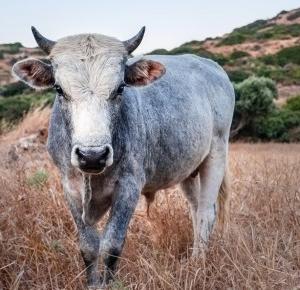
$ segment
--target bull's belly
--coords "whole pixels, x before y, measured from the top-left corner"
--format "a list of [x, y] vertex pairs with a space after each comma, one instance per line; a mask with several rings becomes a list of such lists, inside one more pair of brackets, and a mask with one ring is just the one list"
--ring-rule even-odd
[[[146, 174], [146, 182], [142, 192], [151, 192], [171, 187], [181, 182], [187, 178], [193, 173], [194, 173], [208, 154], [210, 149], [210, 140], [208, 139], [200, 143], [198, 148], [194, 148], [194, 150], [184, 152], [180, 152], [175, 158], [166, 158], [166, 156], [160, 156], [155, 160], [153, 160], [153, 169], [148, 171], [151, 171]], [[168, 156], [172, 157], [173, 153]]]

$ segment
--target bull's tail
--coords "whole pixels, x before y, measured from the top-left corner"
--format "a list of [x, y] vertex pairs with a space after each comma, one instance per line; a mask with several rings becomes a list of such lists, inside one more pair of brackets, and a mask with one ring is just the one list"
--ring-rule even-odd
[[228, 168], [226, 168], [222, 183], [220, 188], [218, 197], [217, 201], [218, 207], [218, 217], [217, 215], [218, 223], [219, 228], [220, 226], [221, 233], [223, 233], [225, 228], [226, 223], [228, 219], [229, 203], [229, 197], [230, 185], [228, 173]]

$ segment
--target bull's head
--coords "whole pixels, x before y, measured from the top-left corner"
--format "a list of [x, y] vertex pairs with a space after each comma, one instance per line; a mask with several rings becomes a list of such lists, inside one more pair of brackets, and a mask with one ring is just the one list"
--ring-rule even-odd
[[131, 65], [126, 64], [127, 58], [141, 43], [145, 30], [144, 26], [137, 35], [126, 41], [120, 41], [114, 38], [97, 34], [85, 34], [67, 37], [54, 42], [42, 36], [36, 29], [32, 27], [33, 34], [40, 48], [50, 56], [47, 62], [35, 59], [27, 59], [17, 62], [13, 67], [13, 72], [18, 78], [34, 88], [46, 88], [55, 87], [57, 94], [57, 98], [71, 135], [72, 142], [71, 163], [82, 171], [90, 173], [100, 173], [113, 163], [112, 132], [112, 124], [120, 106], [123, 91], [127, 85], [140, 86], [149, 84], [164, 74], [165, 70], [164, 66], [157, 62], [142, 59]]

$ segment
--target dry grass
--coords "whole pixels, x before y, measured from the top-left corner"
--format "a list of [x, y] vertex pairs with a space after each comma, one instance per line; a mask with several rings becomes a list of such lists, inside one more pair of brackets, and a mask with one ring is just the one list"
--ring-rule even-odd
[[[146, 215], [141, 197], [141, 203], [131, 223], [125, 247], [113, 289], [300, 289], [300, 200], [299, 187], [300, 165], [300, 144], [232, 144], [230, 152], [230, 163], [232, 179], [232, 193], [229, 224], [224, 237], [220, 238], [217, 232], [214, 233], [206, 259], [195, 261], [189, 259], [189, 248], [192, 243], [192, 229], [186, 202], [183, 196], [176, 189], [159, 193], [150, 210], [150, 220]], [[84, 289], [85, 282], [82, 263], [78, 249], [76, 231], [63, 199], [57, 172], [47, 157], [43, 142], [36, 142], [29, 149], [25, 150], [15, 145], [18, 137], [25, 132], [34, 133], [34, 128], [44, 122], [37, 111], [23, 122], [22, 128], [3, 138], [0, 147], [2, 159], [0, 166], [0, 289]]]

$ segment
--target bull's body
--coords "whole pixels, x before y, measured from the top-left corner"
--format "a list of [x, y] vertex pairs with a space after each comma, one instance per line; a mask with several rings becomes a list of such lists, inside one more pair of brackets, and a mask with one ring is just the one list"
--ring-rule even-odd
[[[227, 146], [228, 136], [231, 122], [234, 103], [234, 95], [232, 86], [223, 70], [215, 63], [210, 60], [190, 55], [181, 56], [148, 56], [147, 58], [157, 60], [164, 64], [167, 70], [166, 74], [159, 80], [148, 86], [139, 88], [128, 87], [123, 94], [121, 113], [114, 127], [113, 145], [114, 151], [114, 164], [103, 173], [104, 174], [92, 176], [93, 198], [100, 202], [115, 192], [115, 188], [122, 178], [132, 178], [142, 192], [153, 192], [179, 183], [191, 175], [199, 166], [208, 154], [215, 143], [222, 143]], [[48, 145], [50, 154], [62, 172], [66, 172], [73, 168], [70, 162], [70, 151], [68, 147], [71, 143], [59, 107], [54, 105], [50, 126]]]
[[[181, 56], [147, 56], [147, 58], [157, 60], [166, 66], [166, 73], [161, 79], [148, 86], [139, 88], [129, 87], [124, 90], [120, 113], [114, 126], [113, 134], [114, 162], [103, 174], [91, 176], [92, 194], [90, 201], [86, 200], [84, 207], [84, 221], [88, 228], [96, 223], [111, 206], [111, 216], [100, 244], [100, 250], [119, 255], [122, 248], [128, 222], [141, 192], [148, 196], [158, 190], [192, 179], [197, 180], [198, 176], [190, 177], [195, 171], [200, 170], [202, 162], [208, 158], [216, 159], [217, 163], [208, 177], [215, 186], [211, 186], [211, 196], [202, 196], [214, 205], [225, 172], [228, 140], [234, 105], [234, 95], [231, 83], [222, 69], [215, 63], [209, 60], [190, 55]], [[60, 109], [56, 101], [53, 110], [50, 126], [48, 146], [51, 156], [60, 169], [63, 175], [63, 180], [69, 180], [64, 187], [66, 194], [80, 197], [82, 188], [74, 186], [74, 178], [81, 180], [82, 177], [74, 173], [70, 161], [71, 140], [66, 128]], [[73, 210], [73, 214], [82, 228], [87, 228], [81, 220], [81, 211]], [[95, 244], [87, 246], [98, 249], [98, 239], [94, 238]], [[91, 230], [84, 230], [90, 235]], [[75, 205], [71, 201], [71, 209]]]

